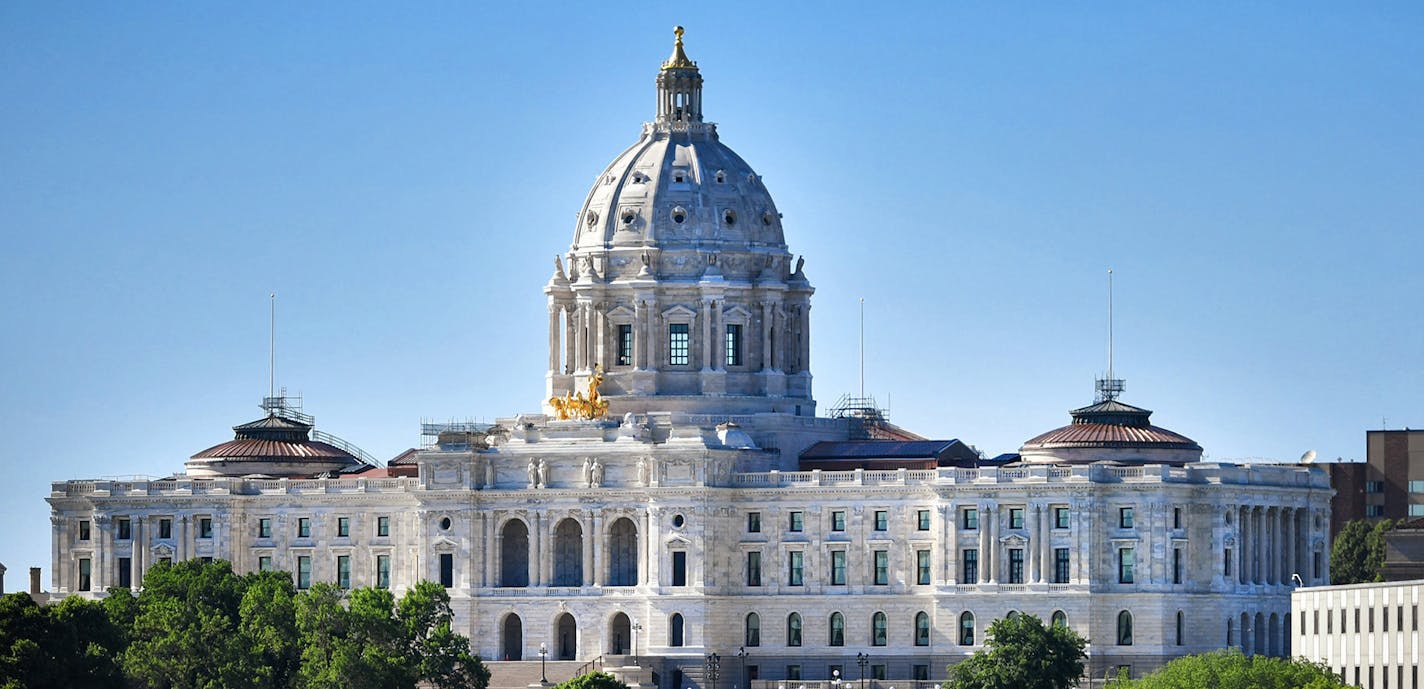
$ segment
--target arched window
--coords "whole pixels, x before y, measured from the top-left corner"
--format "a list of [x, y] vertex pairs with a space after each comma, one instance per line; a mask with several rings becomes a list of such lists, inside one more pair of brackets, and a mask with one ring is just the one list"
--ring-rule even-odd
[[970, 612], [966, 611], [960, 615], [960, 640], [959, 638], [960, 645], [969, 646], [974, 645], [975, 641], [975, 620], [974, 615]]
[[638, 577], [638, 535], [636, 526], [626, 516], [617, 520], [609, 530], [608, 586], [636, 586]]
[[529, 545], [528, 530], [523, 521], [512, 519], [503, 526], [501, 532], [501, 576], [500, 587], [527, 587], [529, 580]]
[[1182, 646], [1184, 643], [1184, 612], [1179, 610], [1176, 614], [1175, 639], [1176, 646]]
[[1010, 610], [1006, 615], [1006, 619], [1012, 620], [1020, 614], [1017, 610]]
[[872, 618], [872, 646], [887, 646], [887, 619], [885, 613], [881, 612], [875, 612]]
[[839, 612], [833, 612], [829, 619], [829, 625], [828, 646], [844, 646], [844, 636], [845, 628], [843, 615]]
[[553, 585], [570, 587], [581, 586], [583, 582], [582, 558], [583, 552], [583, 537], [582, 528], [578, 521], [570, 518], [562, 520], [555, 529], [555, 543]]
[[683, 616], [679, 613], [675, 613], [670, 617], [669, 624], [669, 641], [668, 645], [672, 647], [680, 647], [684, 646], [685, 637], [684, 634], [684, 621]]
[[1055, 610], [1051, 616], [1051, 626], [1067, 627], [1066, 614], [1061, 610]]
[[930, 639], [930, 619], [926, 612], [920, 611], [915, 617], [915, 646], [928, 646]]
[[1128, 646], [1133, 645], [1133, 624], [1131, 612], [1124, 610], [1119, 613], [1117, 620], [1117, 645], [1124, 646]]
[[1226, 624], [1226, 646], [1230, 647], [1234, 645], [1234, 620], [1228, 617]]
[[792, 612], [787, 619], [787, 646], [794, 647], [800, 647], [802, 644], [802, 618], [798, 613]]
[[745, 619], [745, 630], [744, 645], [751, 647], [755, 647], [760, 645], [760, 624], [759, 615], [754, 612], [748, 614]]

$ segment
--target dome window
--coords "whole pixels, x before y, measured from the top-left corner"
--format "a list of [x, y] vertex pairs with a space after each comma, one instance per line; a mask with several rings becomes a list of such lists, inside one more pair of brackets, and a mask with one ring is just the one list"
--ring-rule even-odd
[[625, 209], [621, 215], [621, 219], [624, 225], [631, 226], [633, 223], [636, 216], [635, 212], [630, 209]]
[[763, 224], [770, 227], [773, 223], [773, 214], [768, 211], [762, 215]]
[[686, 181], [685, 174], [683, 171], [676, 171], [674, 175], [674, 183], [683, 183]]
[[724, 223], [729, 226], [736, 224], [736, 214], [734, 210], [726, 209], [723, 214]]
[[647, 181], [647, 177], [643, 173], [639, 172], [635, 172], [632, 177], [633, 184], [642, 184]]
[[715, 173], [715, 177], [716, 183], [720, 184], [724, 184], [726, 181], [726, 175], [724, 171], [719, 170]]
[[586, 224], [591, 227], [597, 224], [599, 217], [596, 211], [589, 211], [586, 215]]
[[674, 222], [681, 225], [687, 219], [687, 213], [685, 209], [680, 206], [673, 208], [671, 213], [671, 217]]

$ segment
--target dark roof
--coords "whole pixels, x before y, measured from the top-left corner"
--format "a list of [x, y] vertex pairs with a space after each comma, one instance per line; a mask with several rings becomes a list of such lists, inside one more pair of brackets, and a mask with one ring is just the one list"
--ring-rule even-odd
[[312, 425], [270, 414], [265, 418], [233, 427], [235, 434], [234, 440], [219, 444], [192, 455], [191, 459], [270, 459], [279, 460], [302, 459], [344, 459], [357, 463], [361, 462], [349, 452], [327, 443], [309, 439]]
[[849, 461], [873, 459], [938, 459], [943, 453], [957, 445], [963, 445], [958, 439], [945, 440], [907, 441], [874, 440], [852, 441], [821, 441], [806, 449], [799, 457], [803, 460], [845, 460]]
[[1069, 425], [1052, 430], [1028, 440], [1023, 447], [1062, 448], [1087, 447], [1151, 447], [1167, 449], [1201, 450], [1200, 446], [1189, 438], [1150, 423], [1151, 411], [1113, 400], [1106, 400], [1071, 411], [1073, 422]]

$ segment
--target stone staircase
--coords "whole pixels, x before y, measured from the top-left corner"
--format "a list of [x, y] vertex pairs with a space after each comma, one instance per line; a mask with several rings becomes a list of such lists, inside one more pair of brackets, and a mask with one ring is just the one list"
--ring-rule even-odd
[[[540, 662], [537, 658], [533, 660], [513, 661], [483, 661], [492, 675], [487, 689], [527, 689], [532, 685], [539, 685], [541, 678]], [[613, 675], [631, 687], [652, 687], [652, 670], [648, 667], [640, 667], [634, 664], [632, 656], [603, 656], [601, 670]], [[552, 661], [545, 661], [544, 676], [551, 686], [572, 678], [581, 670], [585, 672], [593, 671], [595, 664], [589, 661]]]

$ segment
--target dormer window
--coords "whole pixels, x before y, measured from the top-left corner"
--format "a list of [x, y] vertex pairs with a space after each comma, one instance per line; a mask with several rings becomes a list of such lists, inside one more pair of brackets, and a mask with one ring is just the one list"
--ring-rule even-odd
[[717, 184], [724, 184], [726, 181], [726, 175], [724, 171], [719, 170], [715, 174], [715, 179]]
[[685, 209], [679, 206], [673, 209], [671, 213], [671, 217], [674, 222], [681, 225], [687, 218], [687, 213]]
[[685, 183], [685, 173], [681, 171], [674, 172], [674, 183]]
[[624, 225], [631, 226], [636, 218], [636, 215], [634, 211], [630, 209], [625, 209], [621, 215], [621, 219]]
[[729, 226], [734, 225], [736, 221], [736, 212], [730, 209], [724, 210], [723, 217], [724, 223]]

